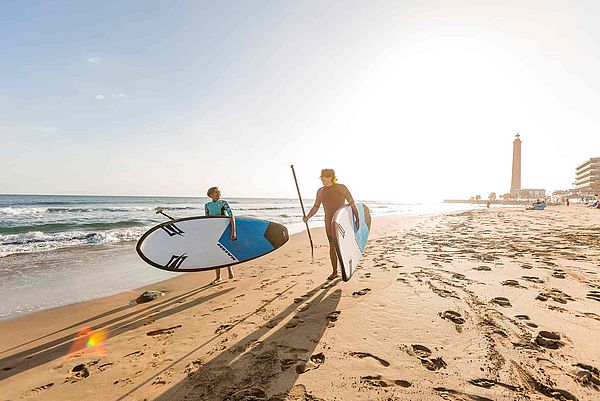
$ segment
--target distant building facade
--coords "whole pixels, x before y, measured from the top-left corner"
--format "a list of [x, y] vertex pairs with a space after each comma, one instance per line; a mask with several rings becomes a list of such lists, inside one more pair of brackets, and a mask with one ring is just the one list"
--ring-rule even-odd
[[546, 197], [544, 189], [518, 189], [515, 194], [517, 199], [543, 199]]
[[576, 167], [576, 176], [574, 192], [585, 195], [593, 195], [600, 194], [600, 157], [595, 158], [591, 158]]

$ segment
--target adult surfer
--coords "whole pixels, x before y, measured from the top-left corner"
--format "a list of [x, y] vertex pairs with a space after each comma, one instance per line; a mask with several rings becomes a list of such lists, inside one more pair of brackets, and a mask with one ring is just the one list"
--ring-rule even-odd
[[337, 178], [333, 169], [322, 169], [320, 176], [323, 186], [317, 191], [316, 198], [314, 205], [306, 217], [303, 218], [304, 223], [317, 213], [321, 204], [323, 204], [325, 215], [325, 227], [330, 249], [330, 258], [333, 270], [332, 274], [327, 279], [332, 280], [338, 277], [337, 265], [338, 260], [334, 244], [334, 232], [333, 217], [335, 212], [344, 205], [347, 200], [353, 211], [357, 230], [360, 226], [359, 215], [353, 199], [351, 193], [345, 185], [337, 183]]

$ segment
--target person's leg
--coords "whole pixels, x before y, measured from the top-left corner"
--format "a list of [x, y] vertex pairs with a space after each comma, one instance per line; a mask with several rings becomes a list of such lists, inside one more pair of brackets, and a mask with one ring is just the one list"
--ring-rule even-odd
[[216, 284], [222, 281], [221, 276], [221, 269], [219, 268], [217, 269], [215, 269], [216, 278], [215, 279], [213, 282], [213, 284]]
[[337, 255], [333, 242], [330, 242], [330, 257], [332, 268], [332, 274], [327, 278], [329, 279], [333, 279], [337, 277], [338, 276], [337, 267]]
[[332, 274], [328, 278], [330, 281], [338, 276], [337, 269], [337, 254], [335, 248], [334, 241], [335, 241], [332, 229], [332, 224], [330, 221], [328, 225], [326, 221], [326, 234], [329, 242], [330, 252], [330, 259], [332, 267]]
[[233, 279], [234, 277], [233, 267], [229, 266], [228, 269], [228, 273], [229, 279]]

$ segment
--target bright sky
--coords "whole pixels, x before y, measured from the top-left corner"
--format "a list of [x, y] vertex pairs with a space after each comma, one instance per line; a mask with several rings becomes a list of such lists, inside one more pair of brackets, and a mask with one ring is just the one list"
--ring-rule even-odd
[[517, 132], [521, 135], [523, 164], [522, 183], [523, 188], [568, 189], [574, 180], [576, 166], [589, 157], [600, 157], [600, 1], [469, 1], [465, 0], [415, 1], [151, 1], [1, 1], [0, 6], [0, 193], [203, 196], [209, 186], [220, 185], [224, 196], [296, 197], [290, 166], [295, 165], [304, 197], [313, 197], [320, 184], [320, 168], [335, 168], [340, 182], [346, 184], [357, 199], [431, 201], [507, 192], [510, 188], [513, 138]]

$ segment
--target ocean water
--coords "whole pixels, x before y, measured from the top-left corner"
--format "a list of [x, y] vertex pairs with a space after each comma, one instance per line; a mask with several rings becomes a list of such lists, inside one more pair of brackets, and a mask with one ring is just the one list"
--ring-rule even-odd
[[[164, 216], [155, 213], [155, 207], [162, 207], [165, 213], [174, 218], [204, 215], [204, 204], [209, 198], [177, 197], [76, 196], [0, 195], [0, 258], [13, 254], [40, 252], [82, 245], [97, 245], [137, 240], [146, 231], [151, 227], [166, 220]], [[298, 199], [227, 198], [235, 215], [266, 219], [286, 225], [291, 233], [298, 232], [304, 228], [300, 204]], [[469, 205], [445, 204], [408, 204], [378, 201], [364, 201], [369, 206], [373, 216], [405, 212], [429, 212], [459, 210], [473, 207]], [[311, 221], [311, 225], [322, 225], [323, 218], [322, 209]], [[304, 203], [307, 213], [314, 200], [307, 199]]]
[[[174, 218], [203, 215], [206, 198], [164, 197], [75, 196], [0, 195], [0, 291], [3, 295], [3, 301], [0, 305], [0, 320], [19, 316], [26, 313], [103, 297], [158, 282], [180, 274], [159, 270], [145, 264], [138, 256], [132, 246], [147, 229], [166, 220], [164, 216], [155, 214], [155, 207], [161, 207], [166, 214]], [[236, 216], [247, 216], [275, 221], [286, 225], [291, 234], [305, 230], [299, 201], [295, 199], [227, 198]], [[478, 206], [463, 204], [409, 204], [379, 201], [365, 201], [374, 216], [398, 213], [422, 213], [471, 209]], [[311, 227], [323, 225], [322, 209], [311, 221]], [[308, 211], [315, 200], [307, 199], [304, 203]], [[198, 273], [207, 275], [207, 282], [213, 277], [207, 273]]]

